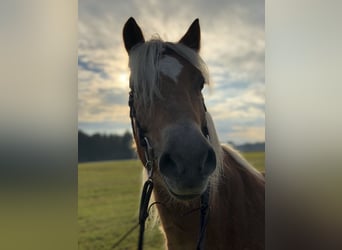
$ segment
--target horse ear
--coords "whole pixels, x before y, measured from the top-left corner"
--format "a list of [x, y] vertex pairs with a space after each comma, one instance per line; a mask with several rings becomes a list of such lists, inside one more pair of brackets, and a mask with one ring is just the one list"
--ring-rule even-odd
[[200, 44], [201, 36], [200, 31], [199, 18], [195, 19], [189, 28], [184, 36], [180, 39], [179, 43], [181, 43], [194, 50], [197, 52], [199, 52], [200, 48]]
[[125, 47], [127, 52], [129, 53], [132, 48], [133, 47], [138, 44], [140, 43], [144, 43], [145, 41], [142, 32], [140, 28], [136, 22], [134, 18], [130, 17], [125, 24], [123, 30], [123, 38]]

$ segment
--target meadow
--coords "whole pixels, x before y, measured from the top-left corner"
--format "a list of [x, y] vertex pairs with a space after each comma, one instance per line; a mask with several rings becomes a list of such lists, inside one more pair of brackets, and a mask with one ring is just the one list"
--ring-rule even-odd
[[[136, 160], [124, 160], [122, 161], [114, 161], [83, 163], [78, 165], [78, 214], [79, 236], [78, 249], [83, 250], [108, 250], [112, 249], [112, 245], [125, 233], [137, 223], [138, 212], [140, 193], [142, 182], [142, 166], [140, 162]], [[145, 233], [144, 249], [151, 250], [156, 250], [163, 249], [164, 244], [162, 236], [157, 226], [153, 227], [149, 226]], [[243, 154], [249, 162], [259, 170], [264, 171], [264, 152], [250, 152]], [[138, 229], [128, 236], [116, 249], [124, 250], [137, 249]]]

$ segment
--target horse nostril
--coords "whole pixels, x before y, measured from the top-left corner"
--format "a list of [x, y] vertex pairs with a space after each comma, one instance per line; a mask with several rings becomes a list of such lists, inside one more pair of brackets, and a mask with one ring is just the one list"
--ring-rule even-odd
[[174, 160], [172, 159], [170, 154], [168, 153], [163, 153], [161, 157], [160, 158], [159, 163], [159, 167], [160, 171], [163, 175], [168, 176], [175, 174], [175, 173], [177, 170], [176, 164]]
[[216, 155], [213, 149], [211, 148], [210, 148], [207, 153], [207, 156], [203, 165], [202, 174], [209, 175], [215, 170], [216, 166]]

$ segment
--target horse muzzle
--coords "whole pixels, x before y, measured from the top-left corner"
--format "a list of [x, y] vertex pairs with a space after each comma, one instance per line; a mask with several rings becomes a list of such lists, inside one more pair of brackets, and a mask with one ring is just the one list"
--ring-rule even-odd
[[210, 175], [213, 173], [216, 167], [216, 157], [213, 149], [200, 130], [195, 125], [186, 123], [172, 126], [164, 130], [165, 144], [164, 149], [159, 158], [159, 169], [167, 188], [173, 197], [184, 200], [192, 199], [202, 194], [206, 189]]

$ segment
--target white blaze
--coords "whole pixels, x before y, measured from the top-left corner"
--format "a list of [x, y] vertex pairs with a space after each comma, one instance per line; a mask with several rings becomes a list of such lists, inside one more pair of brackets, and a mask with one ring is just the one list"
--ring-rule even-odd
[[160, 61], [159, 63], [160, 71], [165, 75], [172, 79], [176, 84], [178, 77], [178, 76], [182, 70], [183, 66], [176, 58], [169, 56], [164, 56]]

